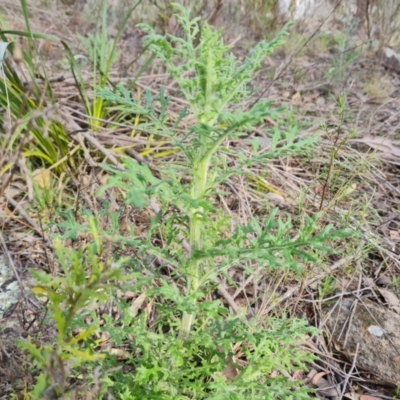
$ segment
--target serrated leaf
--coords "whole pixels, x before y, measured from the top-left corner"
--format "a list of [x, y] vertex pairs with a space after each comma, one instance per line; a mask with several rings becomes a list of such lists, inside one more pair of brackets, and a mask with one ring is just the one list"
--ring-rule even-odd
[[91, 325], [86, 329], [81, 332], [77, 335], [72, 338], [71, 339], [68, 343], [69, 345], [73, 345], [81, 341], [84, 341], [90, 337], [95, 332], [96, 328], [95, 326]]
[[81, 351], [74, 347], [70, 346], [65, 346], [64, 350], [72, 355], [76, 357], [76, 359], [80, 361], [78, 362], [89, 361], [96, 361], [102, 359], [103, 359], [107, 356], [104, 354], [93, 354], [88, 351]]

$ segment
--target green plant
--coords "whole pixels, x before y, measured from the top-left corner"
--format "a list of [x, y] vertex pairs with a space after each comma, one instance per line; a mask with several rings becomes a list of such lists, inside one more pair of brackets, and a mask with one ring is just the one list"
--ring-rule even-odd
[[[140, 2], [131, 8], [119, 29], [114, 41], [110, 41], [108, 30], [108, 0], [102, 0], [99, 19], [96, 25], [96, 29], [94, 33], [89, 33], [87, 37], [78, 36], [85, 49], [88, 53], [93, 69], [93, 84], [103, 88], [106, 86], [112, 66], [118, 57], [117, 44], [121, 34], [132, 13]], [[89, 97], [85, 91], [81, 91], [83, 101], [86, 106], [86, 111], [88, 115], [90, 127], [95, 130], [101, 125], [101, 121], [105, 116], [104, 100], [100, 98], [95, 97], [89, 101]], [[83, 85], [80, 86], [83, 90]]]
[[[151, 219], [146, 238], [136, 238], [133, 225], [125, 235], [120, 234], [118, 223], [120, 216], [116, 213], [109, 214], [107, 203], [96, 217], [88, 212], [80, 225], [69, 212], [57, 224], [66, 239], [87, 238], [92, 260], [88, 265], [95, 271], [95, 285], [91, 286], [91, 274], [80, 273], [75, 262], [64, 269], [65, 278], [55, 278], [36, 273], [41, 289], [51, 300], [51, 308], [58, 325], [58, 346], [69, 355], [70, 347], [65, 348], [67, 328], [90, 301], [98, 296], [99, 283], [115, 278], [115, 274], [103, 276], [103, 272], [116, 270], [98, 267], [103, 247], [115, 250], [131, 250], [132, 258], [118, 262], [125, 272], [126, 283], [118, 284], [121, 291], [128, 290], [135, 293], [135, 299], [130, 306], [120, 300], [121, 319], [117, 322], [104, 314], [104, 329], [114, 346], [125, 346], [124, 363], [109, 351], [109, 357], [97, 362], [109, 373], [102, 380], [104, 387], [123, 400], [143, 399], [308, 399], [307, 390], [281, 376], [273, 377], [273, 371], [281, 372], [304, 367], [313, 358], [297, 346], [303, 337], [314, 332], [304, 321], [283, 319], [249, 320], [240, 314], [231, 316], [218, 300], [211, 300], [218, 275], [224, 275], [233, 284], [227, 273], [232, 267], [252, 275], [244, 266], [248, 260], [257, 263], [265, 275], [276, 269], [301, 274], [303, 262], [317, 262], [330, 249], [328, 242], [344, 236], [346, 232], [332, 230], [330, 226], [319, 229], [314, 218], [306, 217], [296, 229], [289, 218], [278, 218], [276, 209], [264, 220], [252, 219], [246, 224], [239, 224], [231, 231], [231, 219], [217, 208], [216, 194], [222, 194], [221, 184], [250, 165], [265, 165], [271, 158], [310, 151], [316, 142], [316, 138], [297, 139], [295, 127], [284, 133], [276, 127], [268, 132], [270, 143], [268, 151], [262, 149], [258, 140], [249, 141], [246, 137], [249, 130], [268, 116], [279, 118], [281, 109], [274, 108], [271, 102], [260, 101], [243, 110], [243, 102], [249, 98], [247, 86], [264, 59], [281, 43], [286, 34], [285, 29], [270, 43], [260, 42], [240, 64], [222, 41], [219, 33], [206, 24], [199, 28], [198, 19], [190, 20], [188, 11], [176, 4], [177, 17], [186, 38], [158, 36], [149, 26], [141, 25], [148, 34], [148, 46], [165, 64], [168, 70], [177, 81], [196, 121], [183, 135], [178, 133], [179, 123], [189, 112], [184, 108], [173, 126], [167, 125], [168, 101], [162, 88], [156, 97], [146, 92], [144, 106], [133, 100], [130, 91], [121, 86], [113, 90], [97, 87], [97, 96], [109, 102], [115, 102], [123, 112], [146, 116], [146, 121], [136, 127], [157, 137], [166, 138], [181, 150], [181, 159], [174, 164], [165, 164], [160, 169], [160, 177], [155, 177], [147, 164], [140, 165], [128, 158], [123, 159], [124, 171], [104, 165], [109, 174], [108, 182], [100, 191], [100, 195], [112, 188], [127, 204], [141, 210], [151, 203], [158, 213]], [[224, 144], [230, 140], [240, 140], [244, 148], [233, 150]], [[84, 347], [91, 342], [89, 336], [81, 336]], [[92, 314], [93, 326], [101, 327], [96, 315]], [[64, 313], [59, 311], [60, 298], [66, 304]], [[88, 295], [76, 302], [76, 294], [82, 292]], [[61, 283], [69, 290], [58, 290], [54, 284]], [[228, 165], [230, 157], [235, 159], [235, 166]], [[73, 259], [82, 259], [83, 253], [79, 252]], [[154, 205], [154, 200], [160, 203], [159, 211]], [[129, 373], [118, 368], [122, 363]], [[226, 369], [234, 370], [228, 377]], [[99, 222], [108, 219], [108, 225]]]
[[395, 392], [395, 396], [398, 397], [400, 396], [400, 385], [398, 385], [397, 387], [396, 385]]
[[[9, 58], [3, 63], [4, 75], [0, 77], [0, 106], [7, 110], [7, 119], [4, 114], [0, 114], [0, 123], [7, 128], [7, 134], [2, 136], [0, 144], [5, 151], [12, 152], [22, 146], [21, 150], [23, 157], [33, 160], [41, 166], [45, 165], [56, 166], [56, 171], [61, 172], [66, 169], [68, 156], [76, 151], [77, 147], [71, 150], [70, 146], [70, 139], [54, 108], [55, 99], [46, 72], [42, 58], [36, 40], [41, 39], [53, 41], [59, 39], [51, 35], [34, 33], [31, 28], [26, 0], [21, 0], [21, 8], [25, 21], [26, 31], [14, 31], [6, 30], [3, 22], [0, 32], [0, 40], [13, 42], [11, 46], [15, 52], [17, 44], [14, 37], [24, 37], [27, 41], [26, 49], [17, 48], [22, 54], [18, 62], [23, 64], [27, 71], [27, 76], [13, 66]], [[38, 82], [37, 76], [40, 76], [42, 83]], [[70, 163], [75, 162], [71, 158]]]
[[[175, 131], [177, 124], [171, 129], [167, 128], [164, 121], [168, 103], [162, 91], [154, 98], [147, 92], [147, 108], [143, 109], [131, 99], [129, 92], [120, 86], [115, 92], [106, 89], [97, 94], [115, 102], [131, 112], [147, 114], [151, 122], [138, 127], [161, 136], [170, 138], [181, 151], [185, 159], [178, 167], [163, 168], [164, 179], [158, 179], [153, 176], [147, 166], [137, 164], [129, 159], [125, 160], [126, 172], [104, 167], [114, 175], [103, 189], [118, 187], [126, 191], [126, 202], [140, 208], [147, 203], [147, 198], [155, 197], [162, 201], [161, 211], [154, 222], [143, 251], [158, 257], [174, 268], [177, 275], [186, 282], [186, 299], [180, 306], [183, 316], [179, 325], [180, 337], [183, 343], [190, 340], [190, 333], [196, 317], [204, 318], [199, 300], [204, 300], [211, 289], [216, 275], [226, 273], [230, 267], [239, 267], [244, 260], [255, 260], [267, 269], [282, 267], [300, 272], [300, 261], [316, 261], [315, 252], [306, 250], [308, 245], [323, 252], [328, 250], [324, 242], [341, 236], [343, 232], [332, 233], [329, 226], [317, 234], [313, 219], [309, 218], [301, 228], [298, 239], [291, 239], [289, 233], [292, 228], [290, 220], [276, 220], [274, 211], [263, 223], [253, 220], [246, 226], [238, 225], [233, 233], [226, 232], [227, 226], [226, 217], [216, 212], [213, 197], [218, 185], [234, 174], [238, 174], [247, 165], [266, 163], [272, 157], [310, 150], [315, 142], [314, 137], [295, 142], [296, 129], [284, 133], [277, 129], [270, 133], [272, 143], [270, 153], [260, 153], [257, 142], [253, 142], [253, 154], [249, 157], [239, 150], [235, 156], [238, 160], [237, 167], [227, 169], [228, 150], [223, 145], [225, 140], [237, 139], [246, 135], [246, 131], [267, 116], [277, 116], [280, 110], [272, 108], [270, 102], [258, 102], [245, 112], [229, 108], [248, 98], [246, 86], [263, 59], [282, 41], [286, 31], [281, 32], [272, 43], [261, 42], [251, 51], [250, 55], [242, 65], [238, 65], [234, 57], [228, 54], [230, 49], [222, 43], [219, 32], [215, 32], [206, 24], [199, 30], [198, 19], [190, 20], [188, 13], [183, 7], [176, 5], [181, 13], [177, 18], [188, 40], [171, 36], [167, 39], [154, 33], [152, 29], [145, 25], [140, 26], [147, 32], [151, 50], [163, 60], [171, 74], [178, 82], [183, 95], [189, 103], [196, 122], [185, 136], [179, 137]], [[166, 247], [162, 248], [151, 245], [151, 236], [157, 232], [165, 236]], [[163, 213], [173, 205], [179, 209], [179, 214], [163, 219]], [[189, 250], [188, 255], [180, 246], [185, 237], [189, 237]], [[161, 115], [156, 115], [153, 104], [157, 100], [161, 105]], [[188, 175], [192, 178], [189, 184], [182, 184], [183, 175]], [[287, 140], [283, 146], [277, 147], [278, 140]], [[181, 113], [180, 118], [184, 117], [186, 110]], [[199, 37], [199, 45], [194, 45]]]
[[336, 283], [334, 279], [332, 277], [328, 277], [324, 279], [322, 283], [318, 288], [319, 295], [320, 299], [323, 299], [328, 296], [334, 291], [336, 287]]
[[[86, 37], [78, 36], [84, 48], [88, 54], [89, 60], [93, 69], [93, 87], [102, 89], [106, 87], [109, 82], [109, 77], [112, 67], [119, 56], [117, 46], [124, 29], [128, 23], [133, 13], [143, 0], [138, 0], [135, 5], [131, 7], [124, 13], [124, 17], [119, 25], [117, 33], [112, 41], [109, 34], [110, 7], [107, 0], [102, 0], [100, 7], [100, 15], [97, 20], [95, 33], [91, 33]], [[82, 67], [66, 43], [63, 43], [68, 55], [69, 63], [71, 68], [87, 115], [90, 128], [96, 131], [101, 126], [111, 110], [101, 97], [92, 94], [87, 90], [81, 74]], [[154, 57], [150, 56], [138, 73], [133, 82], [152, 64]], [[146, 48], [141, 51], [140, 55], [147, 49]], [[138, 60], [136, 58], [132, 63]]]
[[391, 284], [392, 289], [397, 293], [399, 293], [400, 291], [399, 289], [400, 285], [400, 278], [393, 278], [390, 284]]
[[[200, 326], [196, 320], [196, 334], [184, 343], [175, 335], [163, 332], [161, 327], [150, 332], [146, 326], [150, 315], [143, 315], [131, 322], [131, 333], [136, 339], [132, 342], [126, 363], [133, 367], [133, 373], [128, 375], [120, 373], [109, 376], [105, 383], [110, 388], [123, 400], [129, 400], [146, 398], [151, 399], [246, 399], [289, 399], [293, 390], [297, 390], [295, 395], [297, 399], [309, 399], [308, 391], [299, 387], [298, 383], [269, 377], [272, 367], [281, 371], [291, 369], [294, 363], [299, 368], [305, 368], [304, 361], [312, 358], [294, 346], [293, 342], [301, 339], [305, 329], [304, 324], [300, 321], [289, 323], [277, 320], [271, 321], [268, 327], [257, 326], [256, 320], [245, 324], [241, 316], [230, 316], [215, 303], [204, 306], [204, 317]], [[126, 337], [126, 333], [110, 322], [105, 330], [114, 338]], [[170, 312], [163, 311], [160, 320], [168, 313], [168, 324], [179, 323], [178, 319], [172, 320]], [[229, 376], [225, 372], [228, 367], [235, 372]], [[109, 367], [119, 365], [115, 360]], [[124, 318], [125, 323], [130, 319]]]
[[[261, 226], [255, 221], [245, 227], [238, 227], [232, 237], [221, 240], [213, 240], [210, 230], [213, 212], [212, 195], [218, 184], [226, 180], [230, 175], [239, 173], [244, 166], [265, 163], [273, 156], [284, 154], [291, 154], [310, 149], [315, 139], [311, 138], [298, 142], [294, 142], [296, 130], [283, 134], [278, 128], [272, 134], [271, 152], [259, 155], [257, 145], [253, 143], [254, 155], [246, 159], [243, 153], [238, 152], [239, 166], [228, 171], [224, 157], [223, 142], [228, 139], [237, 139], [245, 135], [247, 130], [261, 121], [267, 116], [274, 116], [280, 111], [272, 108], [270, 102], [259, 101], [246, 111], [228, 110], [228, 106], [245, 100], [249, 94], [246, 87], [261, 64], [262, 60], [280, 44], [286, 34], [286, 27], [271, 43], [261, 42], [255, 47], [242, 65], [238, 66], [233, 54], [227, 54], [230, 49], [222, 43], [219, 32], [215, 32], [206, 23], [199, 33], [198, 18], [190, 21], [188, 13], [183, 7], [175, 5], [183, 14], [177, 16], [188, 41], [169, 36], [172, 45], [163, 37], [158, 36], [147, 25], [142, 25], [143, 29], [149, 33], [148, 40], [152, 43], [150, 47], [165, 63], [171, 74], [179, 83], [182, 93], [188, 102], [197, 122], [183, 140], [173, 132], [162, 132], [170, 136], [183, 151], [192, 180], [188, 188], [175, 181], [168, 189], [161, 182], [156, 186], [162, 193], [164, 198], [179, 206], [189, 220], [190, 255], [185, 259], [180, 261], [179, 266], [183, 265], [187, 282], [187, 296], [194, 304], [202, 286], [226, 269], [228, 265], [237, 264], [241, 258], [254, 259], [267, 265], [274, 264], [274, 251], [269, 245], [274, 242], [271, 233], [278, 227], [278, 237], [284, 238], [291, 221], [275, 225], [273, 213]], [[311, 257], [308, 253], [296, 249], [304, 246], [306, 239], [310, 240], [314, 225], [309, 221], [303, 232], [301, 240], [291, 242], [289, 246], [292, 252], [287, 253], [287, 267], [297, 267], [292, 256]], [[188, 312], [183, 315], [181, 330], [181, 339], [187, 340], [195, 313]], [[228, 258], [217, 267], [212, 260], [217, 257]], [[276, 143], [283, 138], [287, 140], [286, 146], [276, 148]], [[116, 179], [111, 184], [122, 185], [121, 174], [117, 174]], [[252, 233], [259, 237], [254, 242], [245, 240]], [[166, 101], [160, 92], [160, 101], [166, 108]], [[195, 47], [196, 39], [200, 33], [200, 44]], [[313, 240], [318, 243], [323, 237], [315, 236]], [[111, 96], [110, 92], [103, 91], [102, 95]], [[209, 168], [213, 159], [213, 169]], [[277, 250], [285, 247], [278, 246]], [[327, 231], [321, 235], [327, 235]]]
[[49, 169], [39, 168], [31, 172], [31, 177], [33, 188], [33, 196], [32, 209], [36, 211], [40, 216], [42, 225], [49, 223], [56, 213], [57, 209], [71, 206], [75, 200], [75, 196], [71, 195], [67, 192], [67, 188], [70, 181], [64, 172], [58, 176]]
[[332, 56], [330, 65], [326, 72], [327, 78], [336, 82], [345, 83], [348, 77], [349, 67], [356, 61], [359, 56], [359, 49], [353, 47], [351, 40], [351, 31], [355, 28], [351, 26], [347, 32], [343, 33], [337, 35], [334, 39], [336, 43], [337, 52]]
[[96, 223], [93, 218], [88, 218], [88, 231], [96, 239], [84, 249], [73, 250], [62, 246], [60, 241], [56, 240], [54, 244], [55, 252], [61, 275], [53, 275], [31, 269], [30, 271], [36, 282], [33, 291], [41, 298], [45, 298], [48, 302], [49, 319], [45, 319], [45, 323], [49, 322], [53, 324], [57, 332], [56, 343], [42, 343], [39, 348], [30, 340], [18, 342], [20, 347], [28, 351], [34, 360], [34, 365], [38, 372], [37, 382], [27, 398], [40, 399], [45, 390], [52, 390], [56, 394], [65, 393], [68, 374], [81, 365], [105, 357], [105, 355], [95, 351], [96, 342], [90, 339], [98, 327], [95, 323], [87, 325], [85, 318], [90, 318], [93, 312], [87, 307], [97, 301], [103, 302], [109, 298], [109, 289], [113, 281], [122, 279], [122, 272], [118, 265], [113, 265], [108, 261], [102, 261], [104, 246], [101, 244]]

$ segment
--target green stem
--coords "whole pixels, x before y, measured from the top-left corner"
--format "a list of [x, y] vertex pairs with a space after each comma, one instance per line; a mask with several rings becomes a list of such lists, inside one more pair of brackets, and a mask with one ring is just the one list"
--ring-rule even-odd
[[[195, 252], [203, 249], [203, 231], [204, 211], [202, 207], [200, 207], [192, 211], [190, 218], [190, 259], [187, 276], [187, 293], [188, 297], [197, 292], [200, 286], [201, 274], [201, 260], [193, 257]], [[193, 185], [191, 195], [193, 199], [198, 200], [204, 196], [207, 189], [208, 173], [210, 161], [210, 157], [206, 157], [200, 161], [196, 170], [196, 174]], [[191, 313], [184, 312], [181, 323], [180, 338], [184, 341], [188, 339], [195, 315]]]
[[[190, 259], [187, 276], [187, 296], [190, 297], [198, 291], [202, 276], [201, 266], [202, 260], [193, 257], [195, 252], [203, 250], [203, 241], [204, 209], [198, 206], [190, 215]], [[214, 150], [209, 151], [210, 141], [206, 136], [201, 139], [201, 150], [202, 157], [195, 168], [195, 174], [191, 195], [192, 199], [199, 200], [205, 196], [208, 184], [208, 174], [211, 158], [216, 147], [212, 147]], [[217, 115], [212, 109], [214, 90], [214, 75], [215, 63], [211, 48], [209, 48], [207, 55], [206, 75], [204, 91], [204, 105], [203, 112], [199, 119], [200, 122], [212, 125]], [[180, 334], [180, 338], [185, 341], [189, 337], [195, 314], [185, 312], [182, 317]], [[193, 300], [195, 306], [196, 300]]]

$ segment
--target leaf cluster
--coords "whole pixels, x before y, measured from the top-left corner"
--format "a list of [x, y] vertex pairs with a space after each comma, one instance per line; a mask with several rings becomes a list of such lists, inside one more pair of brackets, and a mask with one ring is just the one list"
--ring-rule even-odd
[[[288, 322], [276, 319], [269, 320], [266, 327], [261, 327], [254, 321], [248, 321], [240, 316], [227, 316], [225, 310], [219, 306], [218, 302], [203, 303], [203, 310], [196, 322], [190, 339], [184, 343], [170, 330], [165, 331], [165, 326], [157, 324], [151, 332], [148, 328], [146, 322], [148, 315], [144, 314], [129, 322], [128, 311], [124, 312], [124, 322], [130, 326], [130, 336], [134, 339], [126, 341], [126, 331], [117, 327], [108, 317], [105, 329], [115, 341], [129, 343], [129, 358], [125, 361], [132, 367], [132, 373], [127, 375], [119, 372], [108, 377], [105, 382], [107, 387], [120, 394], [120, 399], [131, 400], [144, 398], [159, 399], [229, 399], [240, 400], [244, 398], [257, 399], [309, 399], [308, 391], [299, 387], [298, 383], [268, 378], [274, 370], [290, 370], [294, 364], [298, 368], [306, 368], [304, 363], [313, 360], [311, 355], [297, 349], [294, 343], [313, 331], [301, 321]], [[226, 368], [236, 368], [236, 378], [228, 378], [223, 374]], [[118, 365], [117, 361], [110, 359], [110, 367]], [[173, 321], [165, 321], [169, 326], [174, 325]]]

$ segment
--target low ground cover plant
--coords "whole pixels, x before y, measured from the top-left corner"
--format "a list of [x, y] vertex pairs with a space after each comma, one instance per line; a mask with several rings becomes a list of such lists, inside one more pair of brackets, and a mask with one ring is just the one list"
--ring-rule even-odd
[[[304, 263], [319, 262], [324, 254], [331, 251], [332, 241], [349, 233], [342, 231], [333, 231], [331, 226], [319, 227], [316, 223], [318, 215], [305, 217], [301, 225], [295, 227], [289, 217], [279, 216], [275, 209], [263, 221], [253, 217], [246, 225], [233, 220], [218, 207], [217, 195], [224, 195], [223, 184], [233, 175], [239, 175], [250, 165], [264, 165], [275, 157], [284, 157], [311, 151], [318, 141], [316, 137], [297, 139], [295, 127], [287, 132], [275, 127], [266, 133], [269, 137], [268, 147], [262, 147], [257, 139], [249, 141], [247, 133], [267, 116], [279, 121], [281, 110], [264, 100], [254, 101], [249, 107], [242, 104], [253, 98], [248, 85], [263, 62], [287, 36], [287, 25], [270, 44], [262, 41], [253, 48], [243, 62], [239, 62], [223, 42], [220, 32], [191, 17], [185, 8], [175, 4], [177, 22], [182, 26], [183, 37], [157, 35], [147, 24], [140, 27], [147, 33], [146, 44], [165, 65], [190, 107], [182, 110], [174, 124], [168, 123], [168, 98], [162, 88], [156, 96], [147, 91], [141, 104], [133, 99], [130, 91], [123, 86], [112, 89], [96, 87], [96, 95], [127, 114], [141, 115], [141, 122], [134, 128], [168, 140], [181, 151], [177, 161], [159, 165], [159, 176], [155, 176], [149, 166], [127, 158], [122, 159], [123, 169], [103, 165], [109, 179], [99, 192], [103, 207], [95, 213], [85, 209], [78, 221], [72, 210], [59, 216], [56, 224], [61, 233], [58, 239], [85, 240], [76, 251], [56, 242], [60, 274], [33, 273], [36, 280], [35, 292], [49, 301], [46, 323], [53, 323], [57, 333], [57, 342], [37, 347], [28, 341], [20, 342], [34, 358], [39, 375], [36, 385], [27, 398], [39, 399], [45, 392], [68, 398], [92, 391], [98, 399], [110, 396], [123, 400], [152, 399], [309, 399], [309, 391], [297, 381], [288, 379], [283, 373], [305, 368], [312, 356], [300, 348], [300, 342], [315, 332], [304, 320], [277, 318], [261, 319], [246, 310], [232, 315], [215, 295], [219, 276], [225, 276], [232, 285], [228, 272], [235, 268], [247, 277], [255, 272], [245, 267], [247, 261], [253, 261], [266, 276], [273, 271], [287, 271], [300, 276]], [[121, 203], [139, 211], [151, 207], [155, 212], [144, 235], [137, 235], [133, 224], [121, 233], [119, 212], [110, 212], [110, 203], [106, 200], [110, 193]], [[111, 302], [120, 311], [116, 320], [111, 312], [97, 311], [96, 302]], [[194, 122], [183, 134], [179, 128], [181, 121], [189, 115], [194, 116]], [[116, 293], [133, 293], [131, 304]], [[240, 146], [228, 146], [229, 141], [236, 141]]]

